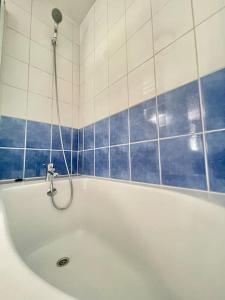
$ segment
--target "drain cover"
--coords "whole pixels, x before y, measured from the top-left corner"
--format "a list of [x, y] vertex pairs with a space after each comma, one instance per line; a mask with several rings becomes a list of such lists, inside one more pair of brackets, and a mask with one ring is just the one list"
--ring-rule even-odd
[[70, 259], [67, 257], [62, 257], [64, 258], [60, 258], [57, 262], [57, 264], [56, 262], [57, 267], [63, 267], [67, 265], [69, 263]]

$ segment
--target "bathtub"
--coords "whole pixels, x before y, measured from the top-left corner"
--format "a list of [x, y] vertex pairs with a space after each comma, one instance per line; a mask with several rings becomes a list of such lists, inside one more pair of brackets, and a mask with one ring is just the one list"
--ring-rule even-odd
[[[221, 194], [152, 187], [143, 185], [82, 177], [73, 180], [75, 194], [72, 206], [66, 211], [56, 211], [46, 193], [49, 185], [45, 182], [19, 183], [0, 185], [0, 298], [6, 300], [49, 300], [68, 299], [91, 300], [225, 300], [225, 196]], [[56, 185], [58, 192], [56, 200], [59, 205], [65, 204], [69, 195], [68, 182], [64, 180], [57, 180]], [[65, 267], [57, 267], [56, 262], [63, 257], [71, 259]]]

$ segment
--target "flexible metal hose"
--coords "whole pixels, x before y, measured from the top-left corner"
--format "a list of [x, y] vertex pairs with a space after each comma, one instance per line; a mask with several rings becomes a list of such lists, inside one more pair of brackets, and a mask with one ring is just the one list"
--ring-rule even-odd
[[60, 113], [59, 104], [58, 90], [57, 73], [57, 65], [56, 52], [56, 48], [57, 42], [56, 44], [56, 39], [53, 39], [52, 41], [54, 56], [54, 62], [53, 60], [54, 68], [54, 80], [55, 84], [56, 100], [57, 115], [58, 121], [59, 132], [60, 140], [62, 148], [63, 155], [66, 169], [70, 186], [70, 198], [68, 204], [64, 207], [58, 207], [58, 206], [55, 202], [53, 191], [54, 187], [53, 186], [53, 181], [52, 179], [51, 186], [52, 191], [51, 195], [51, 198], [53, 206], [58, 210], [64, 210], [68, 209], [71, 205], [73, 200], [73, 185], [72, 178], [70, 174], [66, 158], [65, 153], [62, 136], [61, 123]]

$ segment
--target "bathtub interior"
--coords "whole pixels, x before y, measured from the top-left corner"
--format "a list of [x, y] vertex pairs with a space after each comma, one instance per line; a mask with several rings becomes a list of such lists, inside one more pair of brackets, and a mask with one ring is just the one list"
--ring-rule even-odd
[[[2, 192], [12, 238], [19, 253], [25, 262], [39, 275], [53, 285], [76, 298], [83, 300], [129, 300], [138, 299], [142, 300], [197, 299], [224, 299], [225, 289], [224, 285], [225, 269], [225, 239], [224, 232], [225, 228], [224, 207], [213, 203], [179, 193], [147, 187], [94, 179], [80, 179], [74, 181], [75, 195], [72, 207], [67, 212], [58, 212], [52, 206], [50, 200], [46, 195], [46, 183], [21, 186], [20, 188], [8, 189]], [[56, 183], [59, 191], [58, 200], [63, 202], [66, 197], [66, 181], [61, 181]], [[70, 257], [70, 263], [62, 268], [57, 268], [56, 263], [59, 257]]]

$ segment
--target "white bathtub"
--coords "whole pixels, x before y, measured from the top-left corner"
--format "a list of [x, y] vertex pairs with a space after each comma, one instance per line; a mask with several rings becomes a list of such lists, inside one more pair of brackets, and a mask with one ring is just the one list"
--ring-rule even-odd
[[[61, 212], [55, 210], [46, 194], [48, 187], [46, 183], [28, 183], [0, 186], [0, 299], [9, 300], [55, 300], [59, 299], [106, 300], [225, 300], [225, 196], [198, 192], [178, 191], [96, 179], [81, 178], [74, 180], [75, 197], [72, 205], [67, 211]], [[68, 199], [68, 182], [59, 179], [56, 183], [58, 191], [57, 201], [61, 204]], [[62, 269], [56, 266], [57, 259], [65, 256], [70, 258], [70, 263]]]

